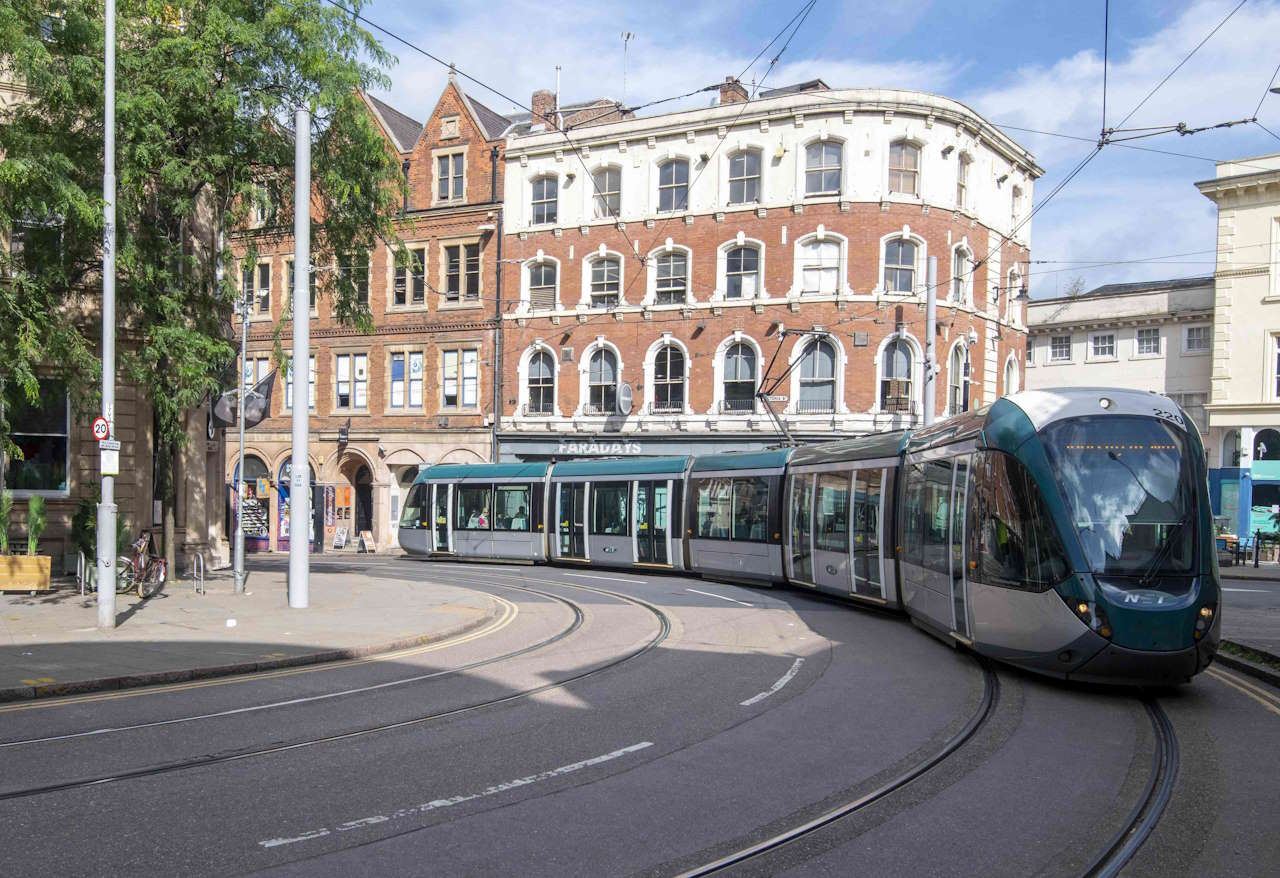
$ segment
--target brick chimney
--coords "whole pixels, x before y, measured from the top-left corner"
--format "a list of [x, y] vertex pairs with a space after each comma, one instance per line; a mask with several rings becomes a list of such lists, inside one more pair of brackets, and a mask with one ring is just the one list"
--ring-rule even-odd
[[558, 127], [555, 116], [557, 108], [555, 93], [549, 90], [541, 89], [533, 92], [530, 105], [533, 113], [532, 124], [537, 125], [544, 122], [549, 130]]
[[749, 97], [748, 92], [738, 79], [732, 76], [728, 76], [723, 84], [720, 85], [719, 92], [719, 103], [722, 105], [747, 101]]

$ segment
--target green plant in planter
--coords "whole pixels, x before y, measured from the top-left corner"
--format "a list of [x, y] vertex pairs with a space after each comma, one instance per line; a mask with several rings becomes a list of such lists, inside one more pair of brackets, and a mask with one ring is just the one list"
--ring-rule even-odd
[[45, 498], [36, 494], [30, 498], [28, 506], [27, 521], [27, 555], [32, 556], [37, 554], [38, 542], [47, 525], [47, 511]]
[[13, 494], [7, 490], [0, 490], [0, 556], [9, 554], [8, 531], [13, 504]]

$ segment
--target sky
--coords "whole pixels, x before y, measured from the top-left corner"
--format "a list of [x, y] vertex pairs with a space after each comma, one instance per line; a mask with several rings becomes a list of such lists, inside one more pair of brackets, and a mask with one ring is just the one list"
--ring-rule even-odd
[[[1199, 276], [1213, 273], [1216, 209], [1193, 185], [1215, 175], [1214, 161], [1280, 153], [1280, 139], [1252, 123], [1185, 136], [1169, 133], [1107, 146], [1049, 202], [1045, 198], [1095, 146], [1103, 118], [1104, 0], [977, 0], [888, 4], [880, 0], [819, 0], [775, 66], [769, 64], [783, 42], [777, 42], [743, 77], [769, 87], [820, 77], [832, 87], [902, 87], [937, 93], [963, 101], [993, 123], [1068, 137], [1004, 129], [1033, 153], [1046, 174], [1036, 183], [1032, 239], [1030, 292], [1036, 298], [1064, 294], [1077, 277], [1086, 290], [1108, 283]], [[693, 91], [740, 72], [804, 5], [804, 0], [669, 2], [491, 0], [487, 3], [433, 4], [426, 15], [414, 4], [372, 0], [363, 15], [513, 99], [527, 104], [532, 90], [555, 87], [555, 66], [560, 65], [562, 102], [607, 95], [631, 105]], [[1280, 59], [1280, 0], [1249, 0], [1122, 126], [1122, 119], [1238, 4], [1240, 0], [1117, 0], [1110, 9], [1105, 119], [1113, 127], [1199, 126], [1254, 117], [1280, 136], [1280, 96], [1266, 93]], [[447, 69], [383, 34], [377, 34], [398, 62], [388, 70], [392, 88], [376, 94], [415, 118], [426, 119], [446, 82]], [[464, 89], [500, 113], [518, 110], [510, 101], [464, 81]], [[710, 104], [713, 96], [705, 93], [649, 112]], [[635, 34], [628, 44], [624, 92], [622, 32]], [[1193, 157], [1138, 150], [1139, 146]], [[1268, 247], [1253, 251], [1264, 262]]]

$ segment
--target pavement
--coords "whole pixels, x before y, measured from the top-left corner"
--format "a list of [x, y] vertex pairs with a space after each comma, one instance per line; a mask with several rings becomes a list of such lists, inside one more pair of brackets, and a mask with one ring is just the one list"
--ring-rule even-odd
[[[117, 595], [117, 628], [106, 632], [97, 628], [96, 594], [81, 595], [75, 583], [61, 584], [49, 593], [0, 595], [0, 702], [174, 682], [361, 657], [413, 647], [462, 635], [481, 627], [508, 611], [502, 603], [478, 591], [426, 581], [426, 566], [386, 556], [362, 556], [343, 565], [315, 564], [310, 579], [310, 608], [301, 611], [288, 608], [285, 565], [275, 560], [250, 560], [246, 594], [235, 595], [230, 573], [211, 574], [204, 594], [197, 594], [189, 580], [172, 581], [148, 601], [133, 595]], [[409, 575], [391, 578], [374, 574], [376, 566], [406, 567]]]

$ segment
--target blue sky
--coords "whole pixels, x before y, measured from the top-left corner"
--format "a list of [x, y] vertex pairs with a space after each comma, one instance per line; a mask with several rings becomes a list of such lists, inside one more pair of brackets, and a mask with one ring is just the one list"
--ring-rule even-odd
[[[994, 122], [1096, 139], [1101, 120], [1103, 0], [1036, 2], [997, 1], [888, 3], [863, 0], [821, 0], [767, 80], [769, 86], [820, 76], [833, 87], [880, 86], [916, 88], [960, 99]], [[430, 13], [388, 0], [374, 0], [364, 14], [524, 103], [533, 89], [554, 86], [554, 67], [561, 64], [564, 101], [603, 95], [622, 98], [622, 30], [631, 31], [626, 98], [628, 104], [687, 92], [741, 70], [800, 8], [802, 0], [766, 2], [656, 2], [493, 0], [489, 3], [433, 4]], [[1182, 277], [1213, 273], [1214, 207], [1192, 184], [1214, 176], [1214, 162], [1112, 146], [1100, 155], [1034, 218], [1032, 257], [1031, 295], [1055, 296], [1076, 276], [1089, 288], [1109, 282]], [[1280, 59], [1280, 0], [1250, 0], [1126, 125], [1186, 124], [1194, 126], [1251, 117]], [[1112, 8], [1107, 120], [1113, 126], [1237, 4], [1238, 0], [1116, 0]], [[1221, 160], [1280, 152], [1280, 142], [1252, 124], [1184, 137], [1168, 134], [1137, 141], [1137, 145]], [[400, 62], [390, 70], [392, 105], [425, 119], [446, 80], [438, 64], [383, 38]], [[1010, 135], [1033, 151], [1046, 173], [1036, 186], [1037, 204], [1091, 148], [1088, 142], [1011, 131]], [[1268, 95], [1258, 115], [1261, 122], [1280, 135], [1280, 95]], [[475, 85], [466, 88], [498, 112], [515, 108]], [[763, 76], [776, 47], [747, 75]], [[1090, 267], [1091, 262], [1144, 261]], [[1264, 261], [1266, 246], [1250, 251]], [[706, 95], [684, 105], [710, 102]]]

